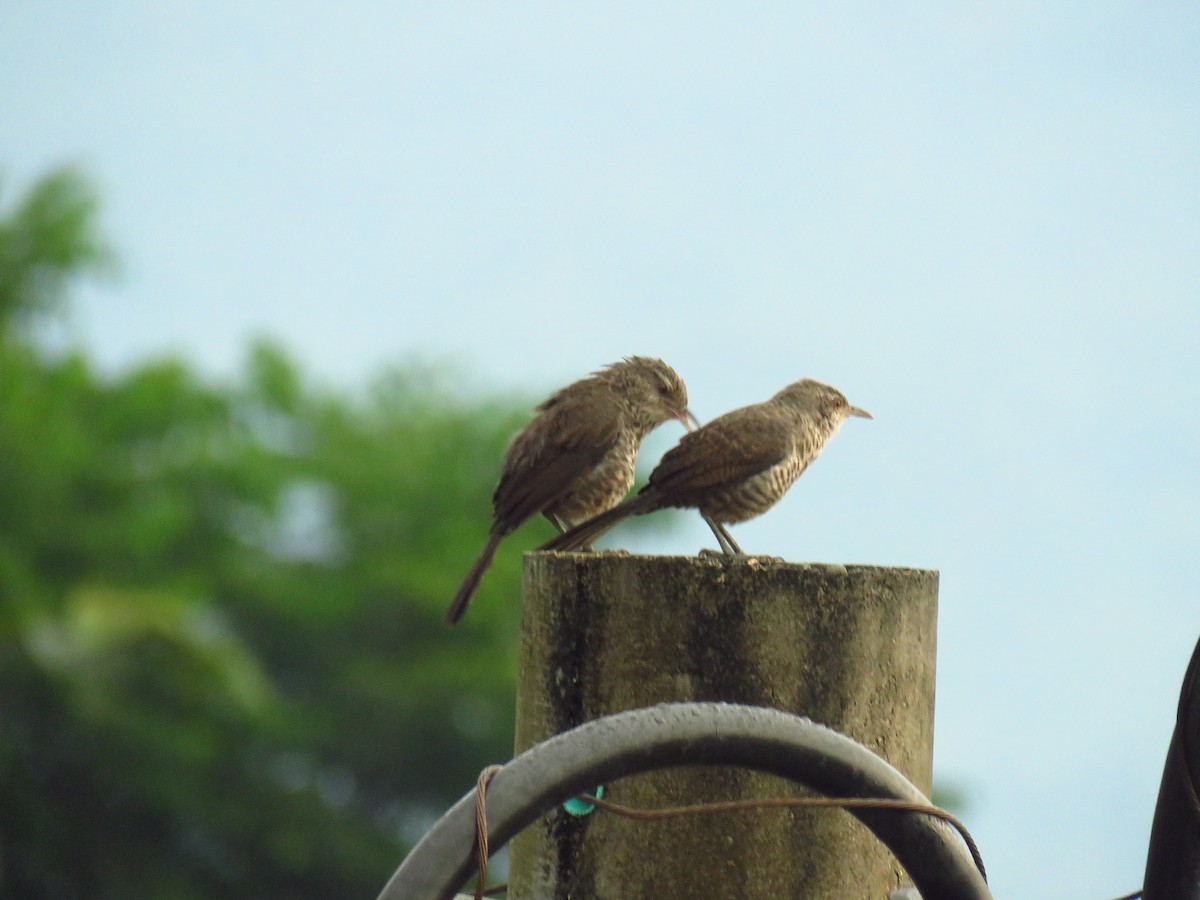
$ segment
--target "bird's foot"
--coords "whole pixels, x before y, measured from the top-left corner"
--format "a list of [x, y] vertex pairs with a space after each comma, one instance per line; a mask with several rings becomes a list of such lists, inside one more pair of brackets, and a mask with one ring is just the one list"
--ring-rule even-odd
[[739, 552], [731, 553], [721, 549], [703, 548], [697, 554], [699, 558], [716, 558], [723, 559], [740, 558], [746, 555]]
[[782, 557], [756, 554], [752, 555], [744, 552], [738, 552], [730, 553], [722, 550], [707, 548], [703, 548], [697, 554], [698, 558], [705, 559], [737, 560], [742, 561], [752, 567], [768, 564], [783, 564], [786, 560]]

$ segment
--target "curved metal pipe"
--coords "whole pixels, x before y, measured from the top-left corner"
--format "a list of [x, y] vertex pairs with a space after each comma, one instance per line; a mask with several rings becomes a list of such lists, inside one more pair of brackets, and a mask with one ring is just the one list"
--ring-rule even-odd
[[[857, 742], [801, 717], [771, 709], [716, 703], [675, 703], [608, 716], [567, 731], [520, 754], [495, 775], [488, 790], [489, 842], [494, 849], [504, 844], [543, 813], [571, 797], [621, 777], [682, 765], [740, 766], [788, 778], [829, 796], [889, 798], [928, 805], [928, 799], [894, 768]], [[923, 814], [889, 810], [849, 809], [897, 856], [925, 900], [991, 900], [991, 893], [956, 834], [947, 824]], [[475, 870], [475, 798], [472, 790], [452, 807], [411, 851], [380, 894], [379, 900], [448, 900]]]

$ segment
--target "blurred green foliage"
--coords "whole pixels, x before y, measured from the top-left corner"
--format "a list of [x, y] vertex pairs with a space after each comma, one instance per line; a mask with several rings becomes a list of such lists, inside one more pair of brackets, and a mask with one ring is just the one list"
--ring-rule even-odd
[[450, 631], [439, 617], [486, 535], [490, 496], [503, 446], [530, 408], [525, 399], [468, 402], [426, 370], [398, 369], [357, 394], [338, 394], [311, 384], [293, 360], [268, 342], [252, 347], [243, 375], [232, 384], [209, 384], [183, 362], [167, 359], [112, 378], [96, 373], [84, 354], [40, 351], [27, 325], [64, 307], [72, 280], [111, 261], [96, 231], [94, 194], [80, 174], [65, 169], [45, 177], [0, 218], [0, 896], [39, 898], [373, 897], [429, 821], [470, 788], [481, 766], [510, 757], [520, 553], [551, 533], [548, 525], [529, 526], [503, 549], [462, 626]]

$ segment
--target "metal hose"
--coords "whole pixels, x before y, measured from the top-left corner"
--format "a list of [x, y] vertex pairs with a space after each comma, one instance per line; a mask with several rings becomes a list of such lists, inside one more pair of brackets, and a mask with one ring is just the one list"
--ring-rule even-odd
[[[719, 703], [674, 703], [621, 713], [589, 722], [528, 749], [503, 767], [491, 781], [487, 796], [490, 846], [497, 849], [547, 811], [571, 797], [618, 778], [670, 767], [705, 764], [743, 767], [784, 777], [828, 796], [886, 798], [928, 805], [928, 799], [893, 767], [857, 742], [801, 717], [771, 709]], [[909, 874], [924, 900], [991, 900], [991, 892], [952, 828], [924, 814], [874, 809], [849, 809], [889, 848]], [[426, 834], [405, 859], [381, 892], [379, 900], [449, 900], [475, 870], [475, 797], [472, 791], [456, 803]]]

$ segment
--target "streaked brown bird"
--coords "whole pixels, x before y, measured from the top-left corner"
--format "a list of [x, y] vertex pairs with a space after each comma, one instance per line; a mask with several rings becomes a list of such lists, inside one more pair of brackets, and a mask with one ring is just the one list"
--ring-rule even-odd
[[665, 508], [695, 508], [703, 516], [726, 554], [742, 555], [742, 551], [723, 526], [757, 517], [778, 502], [849, 416], [871, 418], [869, 413], [850, 404], [839, 390], [814, 380], [803, 380], [786, 387], [768, 401], [734, 410], [683, 436], [677, 445], [666, 453], [638, 495], [569, 530], [538, 549], [543, 550], [572, 550], [585, 546], [626, 518]]
[[610, 365], [562, 389], [535, 408], [537, 415], [511, 442], [504, 456], [501, 476], [493, 497], [494, 520], [486, 543], [463, 582], [445, 616], [446, 624], [454, 624], [462, 617], [501, 540], [534, 515], [543, 514], [562, 532], [619, 504], [634, 482], [636, 457], [643, 439], [657, 426], [674, 417], [689, 428], [696, 420], [689, 410], [685, 383], [671, 367], [658, 359], [635, 356]]

